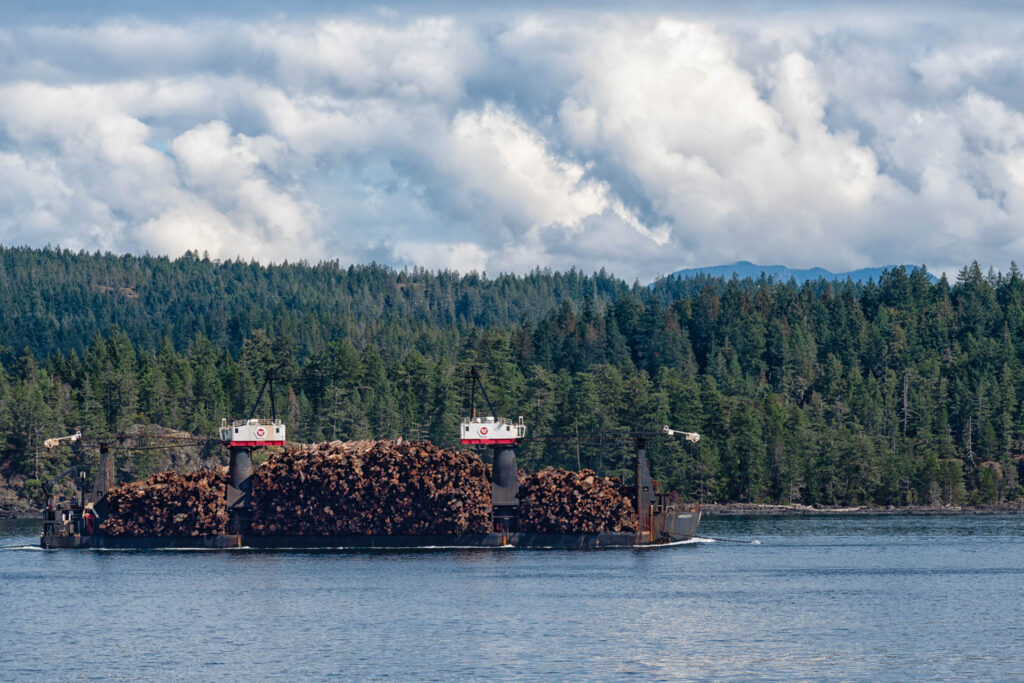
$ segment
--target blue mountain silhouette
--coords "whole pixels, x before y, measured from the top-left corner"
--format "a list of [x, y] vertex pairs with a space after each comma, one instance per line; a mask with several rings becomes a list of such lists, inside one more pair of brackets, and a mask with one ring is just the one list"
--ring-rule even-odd
[[[763, 274], [784, 282], [793, 279], [798, 283], [820, 279], [844, 281], [848, 279], [855, 282], [867, 282], [870, 278], [877, 283], [883, 271], [899, 267], [895, 265], [888, 265], [835, 273], [820, 267], [801, 269], [792, 268], [782, 265], [759, 265], [744, 260], [732, 264], [682, 269], [671, 274], [667, 277], [685, 278], [702, 275], [731, 279], [734, 275], [740, 279], [748, 278], [757, 279]], [[906, 265], [907, 272], [920, 266]], [[939, 279], [929, 273], [929, 277], [934, 283]]]

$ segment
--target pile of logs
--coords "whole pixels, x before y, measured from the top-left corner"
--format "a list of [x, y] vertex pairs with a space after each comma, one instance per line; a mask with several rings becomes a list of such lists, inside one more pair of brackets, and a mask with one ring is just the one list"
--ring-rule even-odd
[[107, 512], [100, 525], [102, 531], [111, 536], [195, 536], [221, 534], [225, 533], [228, 519], [225, 497], [226, 474], [223, 469], [218, 471], [200, 470], [186, 474], [167, 472], [154, 475], [145, 481], [123, 484], [112, 489], [107, 494]]
[[585, 533], [635, 531], [638, 524], [637, 514], [628, 489], [616, 478], [598, 477], [592, 470], [572, 471], [549, 467], [533, 474], [520, 477], [520, 487], [518, 497], [520, 501], [520, 531], [535, 533]]
[[[252, 533], [263, 535], [436, 535], [491, 531], [491, 488], [489, 467], [473, 454], [400, 439], [396, 441], [353, 441], [291, 446], [256, 469], [252, 478]], [[107, 493], [107, 513], [101, 521], [101, 531], [112, 536], [200, 536], [226, 533], [228, 518], [225, 498], [226, 468], [181, 474], [166, 471], [145, 481], [120, 485]], [[584, 533], [636, 531], [638, 518], [629, 491], [618, 479], [599, 477], [590, 469], [579, 472], [551, 468], [529, 475], [520, 475], [520, 531], [535, 533]]]
[[471, 453], [439, 448], [431, 444], [397, 440], [334, 442], [296, 446], [273, 456], [253, 473], [252, 532], [262, 535], [388, 535], [452, 534], [490, 531], [491, 491], [489, 467]]

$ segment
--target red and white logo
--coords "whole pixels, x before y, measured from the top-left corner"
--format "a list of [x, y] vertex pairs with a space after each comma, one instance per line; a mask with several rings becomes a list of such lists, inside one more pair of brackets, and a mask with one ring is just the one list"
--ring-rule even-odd
[[484, 436], [485, 435], [489, 432], [488, 431], [487, 427], [481, 427], [479, 431], [480, 435]]
[[255, 434], [257, 438], [262, 439], [266, 436], [266, 431], [263, 427], [259, 427], [255, 430]]

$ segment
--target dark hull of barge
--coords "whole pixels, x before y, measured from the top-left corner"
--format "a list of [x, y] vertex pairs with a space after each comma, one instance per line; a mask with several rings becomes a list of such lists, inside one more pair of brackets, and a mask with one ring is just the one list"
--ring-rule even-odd
[[59, 535], [42, 534], [40, 541], [42, 548], [76, 548], [141, 550], [156, 549], [221, 549], [242, 548], [266, 550], [292, 550], [297, 549], [324, 550], [457, 549], [486, 548], [558, 549], [593, 549], [635, 547], [657, 547], [691, 539], [695, 536], [700, 519], [700, 510], [691, 515], [681, 516], [671, 532], [655, 536], [648, 532], [563, 533], [556, 534], [515, 532], [504, 534], [495, 532], [427, 535], [353, 535], [319, 536], [265, 535], [155, 536]]
[[157, 549], [224, 549], [241, 548], [265, 550], [350, 550], [511, 548], [528, 549], [591, 549], [637, 547], [655, 547], [672, 543], [669, 539], [653, 543], [635, 533], [610, 533], [585, 534], [546, 534], [516, 533], [505, 536], [496, 533], [478, 534], [411, 536], [251, 536], [229, 535], [186, 537], [129, 537], [87, 536], [41, 537], [42, 548], [61, 548], [142, 550]]

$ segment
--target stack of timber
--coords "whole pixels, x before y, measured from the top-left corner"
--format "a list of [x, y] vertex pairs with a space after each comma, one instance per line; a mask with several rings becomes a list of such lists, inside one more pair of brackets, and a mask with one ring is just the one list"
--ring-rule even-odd
[[260, 535], [411, 535], [481, 533], [490, 531], [491, 489], [489, 467], [472, 453], [443, 449], [426, 442], [405, 442], [401, 440], [334, 442], [289, 447], [285, 452], [271, 456], [253, 475], [252, 533]]
[[531, 533], [591, 533], [636, 531], [638, 523], [637, 514], [628, 490], [618, 479], [597, 476], [592, 470], [570, 471], [550, 467], [521, 478], [519, 491], [520, 509], [519, 531]]
[[106, 495], [107, 507], [106, 517], [101, 521], [101, 531], [110, 536], [198, 536], [224, 534], [228, 520], [225, 497], [226, 473], [222, 470], [200, 470], [185, 474], [166, 472], [155, 475], [143, 482], [123, 484], [110, 490]]

